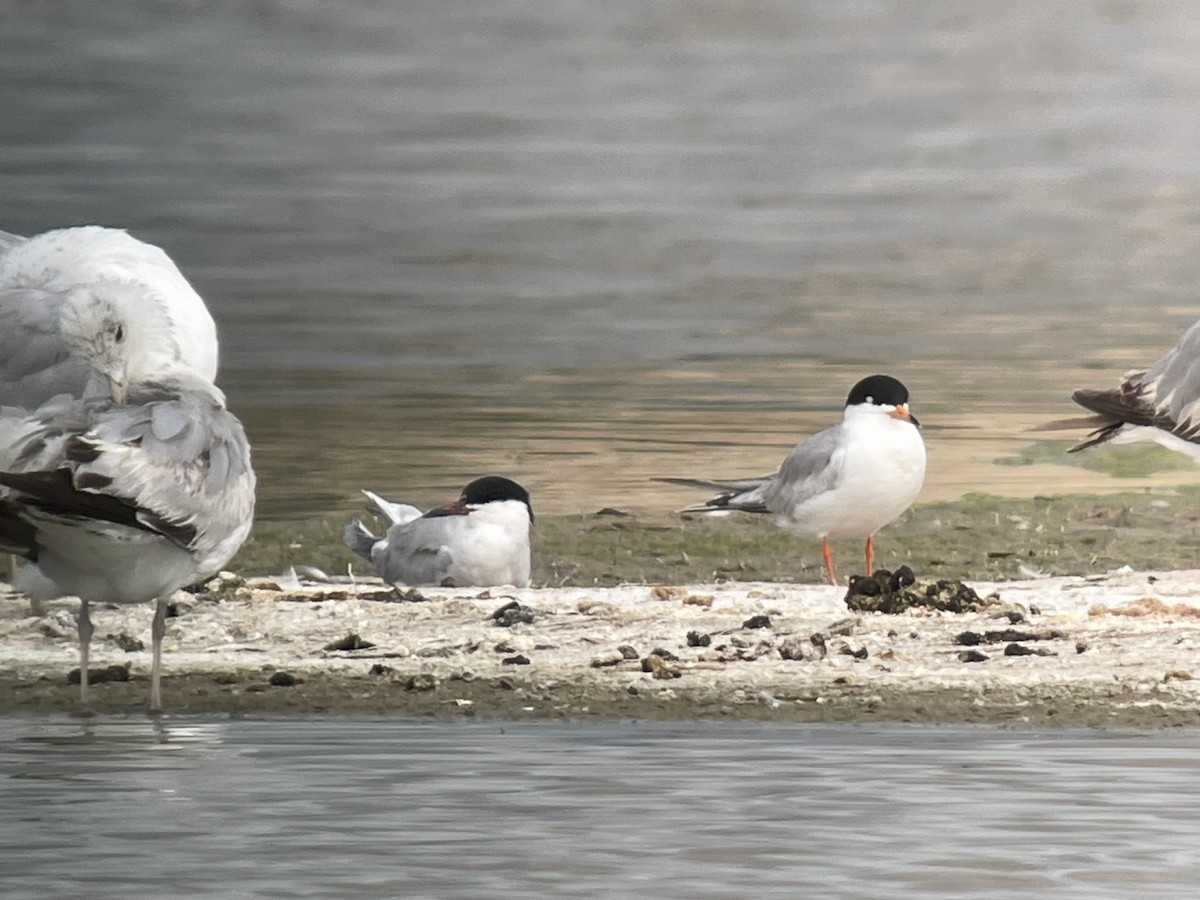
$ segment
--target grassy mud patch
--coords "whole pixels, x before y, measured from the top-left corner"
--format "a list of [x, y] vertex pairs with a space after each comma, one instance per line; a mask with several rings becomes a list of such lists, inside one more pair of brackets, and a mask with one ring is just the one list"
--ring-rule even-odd
[[[1099, 574], [1124, 565], [1146, 570], [1200, 567], [1200, 488], [1182, 488], [1172, 491], [1149, 490], [1108, 495], [1073, 495], [1013, 498], [974, 493], [952, 502], [919, 504], [877, 536], [877, 566], [893, 569], [905, 563], [924, 577], [1001, 580], [1035, 577], [1040, 574]], [[602, 513], [580, 516], [538, 517], [534, 532], [534, 586], [607, 586], [626, 583], [689, 583], [735, 581], [822, 582], [820, 543], [787, 535], [766, 518], [741, 515], [722, 517]], [[229, 568], [245, 574], [278, 574], [290, 566], [314, 566], [332, 575], [344, 575], [352, 563], [356, 573], [369, 574], [369, 569], [341, 545], [345, 518], [328, 517], [288, 522], [261, 521]], [[862, 541], [835, 542], [840, 578], [863, 572]]]

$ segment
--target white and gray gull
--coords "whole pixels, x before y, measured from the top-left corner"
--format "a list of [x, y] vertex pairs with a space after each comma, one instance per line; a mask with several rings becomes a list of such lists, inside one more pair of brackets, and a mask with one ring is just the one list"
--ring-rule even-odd
[[927, 457], [918, 422], [909, 411], [909, 391], [900, 381], [888, 375], [873, 375], [856, 383], [847, 397], [842, 422], [817, 433], [797, 445], [775, 473], [751, 478], [733, 479], [663, 478], [658, 480], [676, 484], [714, 489], [721, 493], [708, 501], [685, 508], [682, 512], [713, 512], [734, 510], [773, 515], [779, 526], [798, 535], [820, 539], [828, 582], [838, 584], [830, 539], [865, 538], [866, 574], [874, 572], [874, 533], [909, 509], [923, 485]]
[[[88, 709], [88, 663], [92, 631], [88, 604], [158, 601], [152, 627], [153, 655], [149, 710], [161, 711], [161, 653], [168, 599], [177, 589], [216, 574], [248, 536], [253, 517], [255, 484], [247, 438], [240, 422], [225, 408], [224, 394], [180, 357], [180, 347], [156, 304], [131, 301], [126, 280], [97, 276], [97, 283], [68, 287], [51, 326], [32, 328], [30, 340], [59, 347], [49, 354], [73, 365], [26, 369], [40, 378], [7, 382], [7, 389], [30, 391], [31, 398], [50, 382], [63, 389], [44, 401], [18, 406], [5, 393], [0, 411], [0, 548], [30, 560], [15, 585], [35, 597], [80, 597], [81, 703]], [[0, 308], [11, 312], [13, 296], [0, 284]], [[27, 287], [16, 287], [16, 307], [24, 308]]]
[[1126, 371], [1118, 387], [1109, 389], [1078, 389], [1071, 395], [1074, 401], [1096, 415], [1082, 423], [1096, 428], [1085, 441], [1072, 448], [1071, 452], [1106, 443], [1121, 444], [1152, 442], [1186, 454], [1200, 464], [1200, 320], [1185, 332], [1173, 348], [1146, 370]]
[[386, 535], [376, 538], [358, 518], [348, 524], [343, 535], [346, 546], [374, 567], [382, 579], [391, 585], [529, 586], [531, 569], [530, 529], [534, 518], [529, 493], [520, 484], [506, 477], [491, 475], [469, 482], [454, 503], [424, 512], [411, 505], [391, 502], [365, 489], [369, 510], [387, 523]]

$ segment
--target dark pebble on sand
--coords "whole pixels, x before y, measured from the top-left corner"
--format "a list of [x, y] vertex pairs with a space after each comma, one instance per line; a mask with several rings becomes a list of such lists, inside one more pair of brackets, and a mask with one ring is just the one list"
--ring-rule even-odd
[[689, 647], [708, 647], [711, 643], [711, 635], [697, 631], [689, 631], [686, 636], [686, 642]]
[[354, 633], [349, 633], [345, 637], [324, 646], [322, 650], [329, 651], [351, 651], [369, 649], [373, 648], [377, 645], [363, 639], [358, 635]]
[[379, 663], [377, 663], [372, 665], [368, 671], [368, 674], [375, 676], [387, 675], [393, 673], [393, 668], [389, 666]]
[[742, 627], [748, 629], [762, 629], [771, 627], [771, 621], [769, 616], [765, 615], [755, 615], [744, 621]]
[[291, 687], [297, 685], [297, 680], [295, 676], [288, 672], [284, 671], [276, 671], [269, 677], [268, 682], [271, 686], [280, 687]]
[[[90, 685], [111, 682], [128, 682], [130, 678], [130, 663], [118, 665], [114, 664], [106, 667], [95, 668], [89, 667], [88, 672]], [[67, 679], [68, 684], [73, 685], [80, 684], [81, 675], [80, 668], [70, 670]]]
[[1004, 656], [1028, 656], [1032, 655], [1045, 656], [1052, 656], [1057, 655], [1052, 651], [1042, 648], [1029, 647], [1023, 644], [1015, 643], [1010, 643], [1005, 647]]
[[514, 656], [505, 658], [501, 662], [502, 665], [531, 665], [531, 660], [522, 654], [519, 654]]
[[118, 648], [126, 652], [139, 652], [145, 650], [145, 645], [143, 641], [124, 632], [122, 632], [113, 638], [114, 642]]
[[989, 656], [977, 650], [967, 650], [959, 653], [958, 657], [960, 661], [970, 663], [988, 661]]
[[639, 659], [640, 655], [636, 649], [629, 645], [622, 645], [616, 648], [625, 660]]

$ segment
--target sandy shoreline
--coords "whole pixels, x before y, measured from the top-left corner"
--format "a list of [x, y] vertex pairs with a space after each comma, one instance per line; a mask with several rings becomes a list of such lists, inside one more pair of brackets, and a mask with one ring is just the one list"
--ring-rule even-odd
[[[1164, 726], [1200, 724], [1200, 570], [1159, 573], [1115, 572], [1100, 578], [1065, 577], [1016, 582], [972, 582], [980, 596], [996, 592], [1002, 606], [980, 613], [851, 614], [843, 603], [843, 588], [765, 583], [654, 587], [426, 590], [424, 600], [405, 600], [373, 579], [351, 585], [308, 585], [283, 591], [268, 578], [182, 601], [166, 638], [164, 699], [170, 713], [381, 713], [519, 718], [542, 717], [726, 718], [831, 721], [983, 722], [1040, 725]], [[0, 597], [0, 709], [73, 709], [78, 688], [67, 684], [67, 673], [78, 665], [71, 603], [52, 604], [44, 617], [33, 616], [23, 597]], [[129, 663], [129, 680], [98, 685], [95, 705], [99, 712], [135, 711], [146, 701], [149, 650], [122, 651], [131, 639], [149, 642], [150, 605], [96, 610], [93, 666]], [[492, 615], [514, 601], [535, 611], [532, 621], [503, 626]], [[325, 649], [352, 634], [375, 646], [356, 650]]]

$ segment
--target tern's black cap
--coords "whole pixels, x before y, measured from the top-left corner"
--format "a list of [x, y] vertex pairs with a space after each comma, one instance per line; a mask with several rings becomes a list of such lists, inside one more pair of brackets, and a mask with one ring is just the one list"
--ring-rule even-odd
[[534, 519], [528, 491], [516, 482], [503, 476], [489, 475], [475, 480], [467, 484], [463, 489], [460, 499], [464, 504], [478, 505], [495, 501], [515, 500], [525, 503], [530, 513], [530, 521]]
[[865, 404], [898, 406], [908, 403], [909, 393], [906, 387], [898, 380], [888, 375], [876, 374], [863, 379], [854, 386], [847, 397], [846, 406]]

